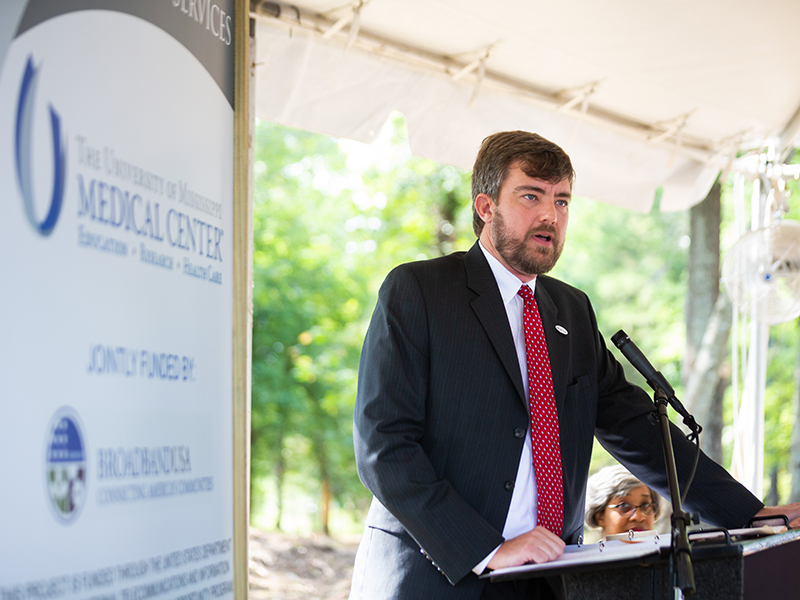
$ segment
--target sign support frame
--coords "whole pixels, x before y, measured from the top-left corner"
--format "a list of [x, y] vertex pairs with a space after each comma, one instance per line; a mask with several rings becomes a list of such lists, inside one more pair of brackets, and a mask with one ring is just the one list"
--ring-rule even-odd
[[249, 9], [249, 0], [236, 0], [235, 15], [234, 81], [233, 252], [233, 267], [232, 364], [233, 446], [233, 575], [235, 600], [247, 600], [249, 588], [249, 500], [251, 396], [253, 224], [252, 169], [253, 156], [254, 106], [250, 91], [254, 83], [254, 66], [250, 56], [254, 56], [255, 32]]

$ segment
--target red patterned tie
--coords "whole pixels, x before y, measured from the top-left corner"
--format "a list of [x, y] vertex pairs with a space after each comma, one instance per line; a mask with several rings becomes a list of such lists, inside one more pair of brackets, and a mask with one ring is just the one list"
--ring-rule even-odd
[[523, 285], [518, 293], [524, 300], [523, 319], [526, 347], [529, 390], [529, 402], [532, 426], [531, 439], [538, 500], [538, 523], [560, 537], [563, 526], [563, 490], [559, 427], [548, 352], [540, 315], [533, 294], [527, 285]]

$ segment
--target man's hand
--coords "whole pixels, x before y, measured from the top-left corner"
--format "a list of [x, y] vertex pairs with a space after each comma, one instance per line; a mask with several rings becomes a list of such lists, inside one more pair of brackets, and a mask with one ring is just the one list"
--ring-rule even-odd
[[533, 563], [542, 563], [554, 560], [564, 552], [565, 544], [560, 538], [543, 527], [537, 525], [535, 529], [519, 536], [506, 541], [502, 544], [488, 564], [488, 568], [493, 570], [501, 568]]
[[795, 528], [800, 527], [800, 503], [794, 503], [785, 505], [772, 507], [765, 507], [754, 516], [760, 519], [755, 525], [770, 525], [777, 526], [785, 524], [782, 519], [778, 519], [771, 521], [761, 520], [762, 517], [769, 517], [775, 515], [784, 515], [788, 518], [790, 527]]

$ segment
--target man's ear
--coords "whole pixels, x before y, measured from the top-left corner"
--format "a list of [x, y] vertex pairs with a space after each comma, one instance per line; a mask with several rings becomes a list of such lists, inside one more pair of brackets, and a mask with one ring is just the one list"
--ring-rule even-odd
[[479, 193], [475, 199], [475, 207], [476, 211], [482, 220], [487, 224], [491, 223], [493, 218], [493, 212], [495, 205], [491, 198], [486, 193]]

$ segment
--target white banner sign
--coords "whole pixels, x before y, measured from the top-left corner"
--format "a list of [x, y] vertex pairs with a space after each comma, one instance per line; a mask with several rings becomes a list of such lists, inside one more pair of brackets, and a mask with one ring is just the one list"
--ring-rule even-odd
[[50, 2], [33, 0], [4, 9], [20, 17], [17, 28], [0, 49], [0, 346], [0, 475], [0, 600], [95, 598], [138, 600], [149, 598], [216, 598], [233, 596], [232, 387], [232, 207], [233, 203], [232, 2], [168, 0], [121, 2], [111, 0]]

